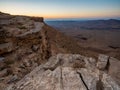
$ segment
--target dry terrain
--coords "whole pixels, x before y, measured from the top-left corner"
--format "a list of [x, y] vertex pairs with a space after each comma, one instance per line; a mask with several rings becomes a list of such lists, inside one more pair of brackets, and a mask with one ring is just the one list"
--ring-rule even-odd
[[77, 39], [77, 42], [78, 40], [80, 46], [84, 48], [87, 48], [87, 50], [90, 50], [94, 52], [95, 51], [97, 52], [106, 54], [117, 58], [120, 59], [120, 20], [117, 20], [112, 19], [108, 20], [101, 20], [85, 21], [48, 21], [47, 23], [55, 28], [60, 31], [69, 36], [71, 36], [76, 39]]
[[[120, 62], [118, 58], [119, 54], [119, 47], [117, 46], [108, 46], [112, 50], [116, 50], [115, 52], [111, 52], [115, 54], [109, 54], [110, 53], [110, 49], [106, 51], [108, 49], [103, 50], [99, 47], [95, 47], [94, 43], [98, 44], [96, 43], [98, 42], [92, 42], [93, 38], [91, 40], [89, 36], [89, 31], [84, 34], [85, 36], [78, 35], [77, 39], [73, 38], [75, 33], [72, 33], [73, 37], [70, 36], [68, 32], [68, 35], [67, 35], [50, 26], [45, 23], [43, 18], [41, 17], [32, 17], [26, 16], [12, 15], [0, 12], [0, 90], [105, 90], [120, 90], [120, 69], [119, 71]], [[115, 56], [117, 58], [111, 57], [115, 55]], [[107, 54], [111, 56], [105, 55], [102, 54]], [[89, 46], [93, 46], [94, 47], [89, 47]], [[81, 32], [81, 34], [83, 33], [85, 32]], [[116, 53], [117, 51], [118, 49], [118, 53]]]

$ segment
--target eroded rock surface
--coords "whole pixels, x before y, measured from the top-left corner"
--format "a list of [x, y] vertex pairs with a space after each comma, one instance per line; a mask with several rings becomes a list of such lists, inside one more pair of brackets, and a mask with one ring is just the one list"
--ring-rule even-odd
[[1, 13], [0, 14], [0, 90], [5, 89], [3, 88], [10, 84], [18, 81], [22, 78], [32, 70], [36, 67], [40, 65], [41, 63], [45, 63], [50, 56], [51, 55], [49, 41], [47, 37], [46, 32], [43, 28], [45, 25], [42, 17], [36, 17], [18, 16]]
[[[49, 58], [48, 62], [39, 66], [33, 70], [30, 74], [26, 75], [23, 79], [18, 82], [14, 84], [12, 84], [5, 90], [120, 90], [120, 87], [117, 83], [108, 73], [103, 71], [103, 70], [97, 68], [97, 64], [99, 61], [99, 59], [97, 60], [77, 54], [60, 54], [53, 56], [50, 58]], [[79, 66], [79, 65], [84, 62], [84, 66]], [[87, 64], [88, 66], [88, 67], [86, 66]], [[88, 60], [87, 62], [85, 61]], [[96, 63], [91, 63], [94, 62]], [[75, 67], [76, 64], [77, 66]], [[76, 63], [77, 60], [77, 64]], [[93, 69], [94, 67], [94, 71]], [[101, 55], [100, 56], [101, 58]]]

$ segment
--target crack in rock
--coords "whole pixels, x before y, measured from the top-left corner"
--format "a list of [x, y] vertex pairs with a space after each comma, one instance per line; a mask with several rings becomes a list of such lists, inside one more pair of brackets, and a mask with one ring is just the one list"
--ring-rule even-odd
[[87, 90], [89, 90], [89, 89], [82, 76], [80, 72], [77, 72], [77, 74], [78, 74], [80, 78]]

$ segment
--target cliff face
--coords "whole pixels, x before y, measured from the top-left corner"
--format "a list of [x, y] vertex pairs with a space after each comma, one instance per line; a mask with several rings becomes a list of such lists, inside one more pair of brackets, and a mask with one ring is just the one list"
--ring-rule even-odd
[[[0, 84], [0, 88], [4, 87], [6, 85], [17, 81], [24, 77], [24, 76], [36, 67], [42, 63], [46, 62], [46, 61], [51, 55], [50, 47], [48, 37], [47, 39], [46, 31], [43, 30], [44, 25], [43, 18], [30, 17], [20, 16], [14, 16], [2, 14], [0, 14], [0, 52], [0, 79], [1, 77]], [[14, 78], [15, 77], [17, 78], [13, 81], [10, 79]]]

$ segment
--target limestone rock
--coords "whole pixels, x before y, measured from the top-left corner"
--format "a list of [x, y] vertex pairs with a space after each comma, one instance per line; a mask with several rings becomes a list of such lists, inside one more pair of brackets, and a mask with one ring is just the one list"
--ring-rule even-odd
[[[42, 17], [37, 17], [20, 16], [16, 15], [12, 16], [12, 15], [1, 13], [3, 14], [0, 14], [0, 77], [3, 78], [4, 76], [4, 81], [2, 82], [0, 82], [0, 87], [3, 86], [7, 87], [7, 85], [14, 83], [16, 82], [12, 82], [8, 84], [8, 82], [11, 78], [12, 75], [17, 75], [17, 77], [21, 79], [22, 78], [31, 71], [38, 66], [43, 63], [45, 63], [50, 56], [51, 54], [50, 44], [48, 38], [47, 40], [48, 36], [46, 34], [47, 30], [44, 29], [45, 25], [47, 26], [44, 22]], [[8, 71], [9, 74], [6, 77], [6, 72], [2, 70], [6, 70], [6, 69], [8, 70], [9, 68], [10, 72]], [[13, 78], [12, 80], [14, 80]], [[1, 90], [1, 87], [0, 89]]]
[[98, 80], [99, 80], [99, 73], [95, 72], [92, 71], [84, 68], [80, 69], [82, 70], [77, 71], [81, 76], [82, 80], [83, 79], [86, 86], [88, 90], [97, 90], [97, 89], [96, 85]]
[[97, 69], [96, 66], [96, 60], [95, 59], [90, 57], [91, 58], [85, 57], [84, 56], [85, 67], [88, 69], [93, 70], [93, 71]]
[[63, 89], [60, 90], [87, 90], [87, 89], [84, 84], [80, 76], [79, 77], [79, 73], [78, 75], [77, 72], [72, 68], [68, 67], [64, 67], [63, 69], [62, 67], [62, 73], [63, 87], [62, 85]]
[[120, 86], [108, 75], [104, 73], [103, 76], [102, 81], [104, 85], [104, 89], [107, 90], [120, 90]]
[[98, 58], [97, 67], [101, 70], [105, 70], [106, 67], [109, 59], [109, 56], [108, 56], [101, 54], [100, 54]]
[[[6, 90], [120, 90], [120, 87], [112, 77], [105, 72], [96, 68], [96, 69], [93, 70], [93, 68], [95, 68], [96, 64], [93, 63], [96, 63], [96, 60], [92, 58], [86, 57], [76, 54], [57, 54], [59, 55], [52, 56], [48, 61], [48, 62], [37, 67], [29, 74], [27, 75], [21, 80], [15, 84], [13, 84], [6, 88]], [[74, 68], [71, 64], [75, 62], [77, 60], [84, 62], [83, 61], [85, 62], [85, 65], [89, 65], [89, 68], [85, 67]], [[90, 67], [93, 65], [94, 67]], [[88, 62], [85, 61], [88, 60]]]
[[109, 63], [109, 71], [108, 69], [109, 76], [110, 74], [112, 78], [120, 85], [120, 67], [119, 69], [120, 65], [120, 61], [118, 59], [111, 57], [110, 56]]

